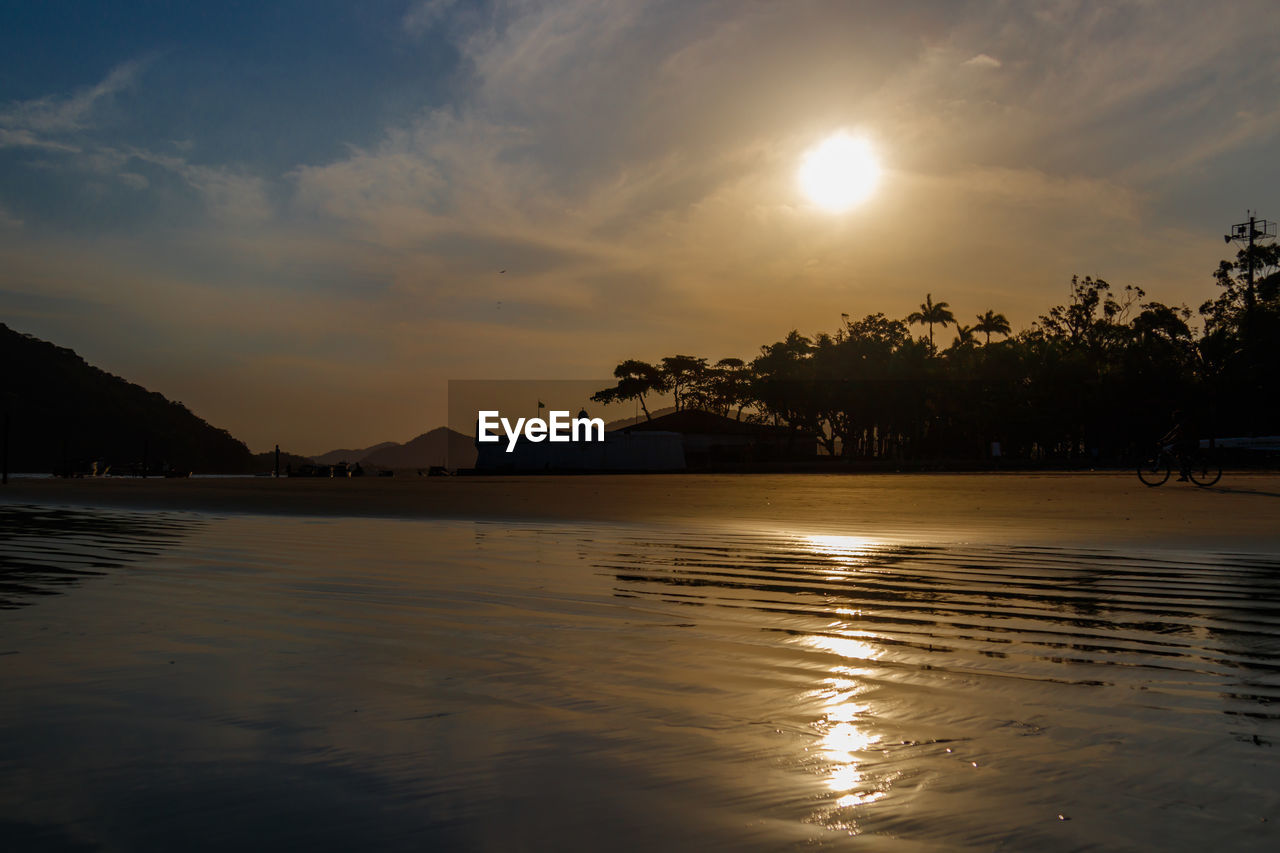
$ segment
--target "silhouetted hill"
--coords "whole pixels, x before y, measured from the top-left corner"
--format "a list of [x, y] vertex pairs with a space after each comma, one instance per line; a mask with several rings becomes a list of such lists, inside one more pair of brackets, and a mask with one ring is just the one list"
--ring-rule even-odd
[[[281, 451], [279, 457], [279, 464], [282, 475], [287, 471], [290, 465], [296, 469], [306, 465], [315, 464], [315, 459]], [[264, 473], [274, 471], [275, 459], [274, 450], [253, 454], [253, 473]]]
[[164, 461], [178, 469], [214, 473], [238, 473], [252, 471], [254, 464], [247, 446], [225, 431], [211, 426], [182, 405], [88, 364], [73, 351], [14, 331], [0, 323], [0, 364], [4, 365], [0, 402], [10, 416], [9, 469], [16, 472], [50, 472], [62, 466], [96, 459], [121, 468], [145, 458], [153, 465]]
[[363, 465], [387, 468], [427, 468], [431, 466], [446, 466], [450, 468], [469, 468], [475, 465], [476, 449], [472, 438], [445, 427], [438, 427], [407, 442], [378, 450], [360, 460]]
[[[605, 431], [609, 432], [625, 428], [626, 427], [645, 422], [649, 419], [643, 413], [636, 417], [625, 418], [609, 422], [605, 424]], [[662, 416], [676, 412], [675, 406], [669, 406], [651, 411], [651, 418], [655, 419]]]
[[355, 463], [363, 460], [372, 453], [388, 448], [401, 446], [397, 442], [386, 441], [361, 449], [339, 449], [330, 451], [314, 457], [314, 462], [321, 465], [331, 465], [341, 462]]

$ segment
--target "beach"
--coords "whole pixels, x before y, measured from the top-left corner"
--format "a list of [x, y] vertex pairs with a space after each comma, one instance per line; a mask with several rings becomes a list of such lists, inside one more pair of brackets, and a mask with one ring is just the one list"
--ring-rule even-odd
[[799, 475], [666, 475], [300, 479], [248, 478], [136, 479], [14, 479], [0, 494], [5, 502], [218, 512], [447, 519], [739, 525], [784, 530], [848, 531], [940, 541], [1041, 542], [1204, 547], [1219, 549], [1280, 549], [1280, 475], [1228, 472], [1217, 487], [1202, 489], [1172, 480], [1157, 488], [1144, 487], [1132, 472], [1078, 473]]
[[85, 11], [51, 3], [11, 4], [0, 32], [0, 364], [0, 853], [421, 853], [608, 853], [1280, 851], [1280, 228], [1273, 208], [1277, 115], [1263, 97], [1278, 70], [1276, 3], [465, 2], [144, 4], [125, 1]]
[[231, 479], [80, 481], [16, 480], [1, 494], [0, 675], [0, 836], [12, 850], [788, 850], [1275, 850], [1280, 833], [1280, 550], [1273, 525], [1276, 477], [1227, 475], [1223, 489], [1143, 488], [1131, 474], [1033, 475], [465, 478], [290, 481]]

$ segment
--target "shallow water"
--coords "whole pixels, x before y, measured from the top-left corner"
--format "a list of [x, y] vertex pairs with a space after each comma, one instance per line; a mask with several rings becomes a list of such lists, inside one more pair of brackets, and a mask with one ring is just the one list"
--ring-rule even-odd
[[1278, 849], [1280, 837], [1280, 558], [1253, 554], [928, 544], [759, 529], [233, 516], [0, 507], [0, 839], [6, 849], [678, 849], [775, 850], [819, 845], [883, 850]]

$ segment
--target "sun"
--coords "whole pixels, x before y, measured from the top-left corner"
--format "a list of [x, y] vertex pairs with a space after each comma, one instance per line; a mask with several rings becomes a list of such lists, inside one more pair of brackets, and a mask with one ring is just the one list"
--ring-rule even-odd
[[813, 203], [830, 212], [841, 212], [851, 209], [868, 198], [877, 185], [880, 172], [879, 165], [870, 144], [864, 139], [851, 137], [842, 132], [829, 137], [806, 153], [799, 169], [798, 176], [801, 189]]

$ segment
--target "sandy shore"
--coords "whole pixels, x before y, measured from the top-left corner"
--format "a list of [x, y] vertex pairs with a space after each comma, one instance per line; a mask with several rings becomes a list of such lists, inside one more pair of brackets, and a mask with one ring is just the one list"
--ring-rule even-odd
[[[1275, 667], [1280, 640], [1280, 550], [1274, 522], [1280, 478], [1229, 477], [1230, 491], [1170, 483], [1155, 490], [1119, 475], [796, 476], [375, 480], [22, 481], [1, 489], [0, 750], [0, 834], [12, 848], [45, 850], [358, 849], [777, 850], [1195, 850], [1280, 850], [1280, 690]], [[183, 508], [204, 513], [57, 510], [57, 504]], [[410, 518], [494, 519], [423, 524]]]
[[1263, 551], [1280, 550], [1280, 476], [1227, 473], [1219, 487], [1204, 489], [1172, 481], [1158, 488], [1144, 488], [1131, 473], [1090, 473], [1084, 474], [728, 475], [476, 478], [316, 479], [119, 479], [85, 480], [19, 479], [0, 490], [0, 502], [241, 513], [549, 521], [727, 525], [960, 541], [1097, 543]]

